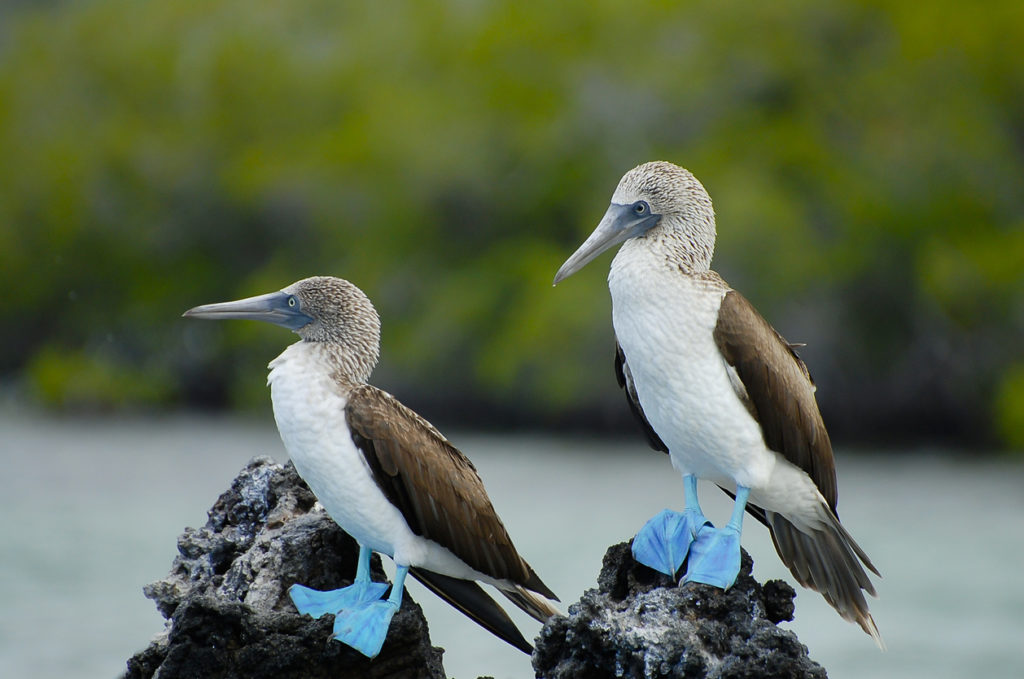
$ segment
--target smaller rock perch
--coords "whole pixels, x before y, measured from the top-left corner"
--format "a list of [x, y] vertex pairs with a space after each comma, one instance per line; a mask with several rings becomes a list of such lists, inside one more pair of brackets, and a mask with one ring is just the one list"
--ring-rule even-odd
[[608, 548], [596, 590], [588, 590], [569, 610], [568, 616], [553, 617], [541, 632], [532, 661], [538, 679], [670, 678], [677, 679], [805, 678], [826, 679], [826, 670], [809, 658], [807, 651], [793, 632], [779, 628], [776, 623], [793, 619], [795, 591], [785, 581], [772, 580], [760, 585], [751, 575], [753, 561], [744, 549], [740, 573], [733, 587], [726, 591], [693, 582], [679, 587], [672, 579], [634, 561], [628, 542]]
[[[178, 553], [169, 576], [143, 589], [170, 623], [148, 648], [129, 659], [125, 679], [213, 678], [286, 679], [293, 677], [344, 679], [443, 679], [442, 650], [431, 646], [427, 624], [419, 606], [406, 594], [380, 655], [373, 662], [341, 643], [331, 641], [332, 615], [317, 620], [297, 614], [286, 592], [297, 580], [326, 590], [349, 585], [356, 568], [358, 545], [319, 508], [313, 509], [317, 500], [289, 463], [284, 467], [265, 457], [252, 459], [210, 510], [208, 523], [201, 529], [187, 529], [178, 539]], [[372, 573], [375, 581], [386, 581], [378, 556], [373, 556]]]

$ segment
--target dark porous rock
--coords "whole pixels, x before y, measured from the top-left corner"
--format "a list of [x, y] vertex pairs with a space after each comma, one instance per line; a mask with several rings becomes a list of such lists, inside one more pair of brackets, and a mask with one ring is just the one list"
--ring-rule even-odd
[[[129, 659], [126, 678], [276, 678], [443, 679], [442, 649], [431, 647], [426, 620], [407, 592], [401, 608], [394, 617], [380, 655], [372, 661], [331, 637], [333, 616], [316, 620], [297, 612], [286, 592], [296, 582], [318, 589], [332, 589], [349, 585], [356, 569], [358, 546], [325, 514], [290, 463], [283, 467], [267, 457], [252, 460], [210, 510], [208, 523], [201, 529], [188, 529], [178, 538], [178, 553], [168, 577], [143, 588], [169, 623], [148, 648]], [[386, 581], [378, 556], [372, 562], [373, 580]]]
[[607, 550], [596, 590], [588, 590], [566, 615], [554, 617], [543, 627], [532, 662], [539, 679], [670, 678], [805, 678], [825, 679], [826, 671], [812, 660], [793, 632], [779, 628], [776, 623], [793, 618], [795, 592], [786, 582], [775, 580], [761, 585], [751, 577], [752, 558], [743, 550], [741, 572], [735, 584], [727, 591], [694, 582], [677, 586], [674, 580], [634, 561], [630, 543], [622, 543]]

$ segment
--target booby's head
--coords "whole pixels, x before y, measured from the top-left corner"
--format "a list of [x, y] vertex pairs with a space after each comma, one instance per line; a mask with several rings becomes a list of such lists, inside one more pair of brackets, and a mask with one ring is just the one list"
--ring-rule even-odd
[[362, 381], [367, 380], [379, 357], [380, 335], [380, 319], [370, 300], [358, 287], [343, 279], [325, 276], [317, 276], [300, 280], [279, 291], [235, 301], [202, 305], [186, 311], [182, 316], [207, 319], [248, 319], [269, 322], [292, 330], [307, 342], [317, 342], [338, 347], [349, 357], [355, 377]]
[[594, 232], [562, 266], [555, 276], [554, 283], [558, 283], [579, 270], [607, 249], [632, 238], [651, 238], [662, 244], [690, 270], [709, 270], [715, 242], [715, 222], [711, 199], [702, 185], [688, 170], [666, 161], [654, 161], [637, 166], [623, 176], [612, 197], [611, 204]]

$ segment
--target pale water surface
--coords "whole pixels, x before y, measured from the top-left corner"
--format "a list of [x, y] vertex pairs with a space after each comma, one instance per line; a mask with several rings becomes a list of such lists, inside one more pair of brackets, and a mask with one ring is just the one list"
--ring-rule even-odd
[[[246, 462], [257, 454], [287, 460], [273, 424], [232, 419], [173, 418], [122, 420], [58, 420], [10, 413], [0, 414], [0, 500], [4, 515], [0, 534], [0, 677], [118, 677], [126, 659], [162, 628], [162, 619], [141, 591], [143, 585], [168, 573], [182, 528], [204, 524], [206, 510]], [[798, 589], [796, 622], [789, 624], [833, 679], [864, 677], [919, 678], [1020, 677], [1024, 662], [1024, 465], [923, 452], [900, 455], [839, 453], [840, 511], [846, 525], [884, 573], [872, 609], [890, 650], [882, 654], [858, 628], [841, 620], [816, 593]], [[606, 546], [627, 539], [657, 510], [682, 505], [682, 484], [663, 455], [647, 450], [641, 440], [594, 441], [526, 436], [452, 435], [451, 439], [474, 460], [517, 546], [567, 606], [594, 584]], [[501, 643], [412, 582], [410, 591], [427, 613], [434, 643], [444, 647], [448, 676], [466, 679], [489, 673], [499, 679], [533, 677], [528, 657]], [[787, 577], [762, 526], [748, 521], [743, 542], [754, 558], [757, 578]], [[730, 504], [720, 491], [702, 486], [702, 500], [713, 520], [726, 520]], [[517, 614], [516, 619], [530, 638], [540, 629], [533, 620]]]

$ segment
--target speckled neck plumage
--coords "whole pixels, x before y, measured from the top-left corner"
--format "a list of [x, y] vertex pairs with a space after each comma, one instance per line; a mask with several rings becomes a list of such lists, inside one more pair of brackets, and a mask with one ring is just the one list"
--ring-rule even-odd
[[297, 282], [283, 290], [298, 297], [304, 310], [315, 320], [297, 332], [304, 342], [322, 345], [318, 355], [329, 367], [330, 374], [339, 384], [351, 387], [367, 382], [379, 358], [380, 344], [380, 319], [368, 297], [356, 286], [342, 279], [327, 277], [311, 277]]
[[623, 176], [612, 198], [612, 203], [627, 204], [637, 200], [647, 200], [653, 212], [663, 216], [658, 224], [635, 241], [661, 253], [686, 273], [709, 271], [714, 251], [716, 235], [715, 218], [712, 202], [707, 192], [697, 179], [686, 169], [664, 161], [654, 161], [637, 166]]

